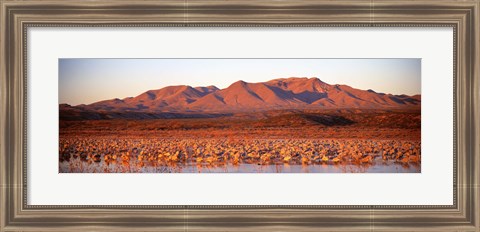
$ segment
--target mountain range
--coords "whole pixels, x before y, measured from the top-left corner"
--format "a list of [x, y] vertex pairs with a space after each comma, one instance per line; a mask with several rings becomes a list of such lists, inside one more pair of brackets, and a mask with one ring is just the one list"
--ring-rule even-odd
[[213, 113], [262, 111], [267, 110], [300, 109], [324, 109], [347, 108], [374, 109], [399, 108], [420, 108], [421, 102], [421, 95], [396, 95], [376, 92], [372, 90], [360, 90], [347, 85], [331, 84], [326, 83], [315, 77], [311, 78], [302, 78], [292, 77], [286, 78], [274, 79], [266, 82], [250, 83], [243, 81], [238, 81], [223, 89], [214, 86], [200, 87], [192, 87], [187, 85], [169, 86], [159, 89], [147, 91], [135, 97], [130, 97], [122, 99], [114, 99], [101, 101], [86, 105], [71, 106], [66, 104], [60, 104], [60, 111], [94, 112], [141, 113]]

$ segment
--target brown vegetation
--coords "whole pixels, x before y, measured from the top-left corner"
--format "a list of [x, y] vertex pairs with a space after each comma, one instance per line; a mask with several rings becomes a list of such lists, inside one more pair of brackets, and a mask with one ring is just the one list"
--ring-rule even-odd
[[387, 139], [420, 140], [420, 111], [379, 111], [365, 110], [363, 111], [339, 111], [321, 113], [317, 111], [276, 111], [253, 114], [237, 114], [228, 117], [183, 119], [123, 120], [125, 119], [108, 120], [60, 121], [60, 136], [78, 135], [89, 136], [107, 136], [111, 135], [120, 136], [134, 136], [146, 138], [213, 138], [217, 137], [226, 138], [270, 138], [293, 139], [298, 138], [323, 139], [328, 138], [337, 139], [341, 138], [346, 139]]

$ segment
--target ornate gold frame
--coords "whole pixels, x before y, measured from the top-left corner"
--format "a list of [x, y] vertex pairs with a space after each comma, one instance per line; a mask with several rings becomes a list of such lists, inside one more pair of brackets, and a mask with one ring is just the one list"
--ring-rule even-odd
[[[479, 188], [480, 170], [480, 126], [479, 97], [480, 45], [479, 0], [426, 0], [412, 1], [402, 0], [384, 1], [360, 0], [354, 1], [302, 0], [298, 1], [246, 0], [221, 1], [205, 0], [192, 1], [184, 0], [153, 1], [147, 0], [90, 1], [30, 0], [22, 1], [0, 0], [0, 73], [1, 77], [0, 152], [0, 231], [70, 231], [93, 230], [147, 231], [198, 230], [208, 231], [273, 230], [316, 231], [323, 230], [346, 231], [374, 230], [383, 231], [389, 230], [480, 231], [480, 193]], [[454, 100], [455, 129], [454, 140], [454, 205], [450, 206], [187, 206], [27, 206], [26, 157], [27, 126], [26, 121], [26, 80], [27, 28], [36, 26], [92, 27], [107, 26], [136, 27], [160, 26], [165, 27], [194, 27], [287, 26], [295, 27], [308, 26], [328, 26], [337, 27], [352, 26], [365, 27], [446, 26], [454, 28], [455, 67]]]

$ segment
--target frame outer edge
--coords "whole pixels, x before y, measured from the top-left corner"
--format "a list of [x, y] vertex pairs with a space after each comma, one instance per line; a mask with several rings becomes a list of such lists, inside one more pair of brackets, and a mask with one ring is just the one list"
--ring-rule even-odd
[[[11, 50], [15, 49], [17, 53], [22, 51], [21, 45], [14, 41], [10, 41], [11, 36], [6, 32], [10, 30], [22, 30], [21, 27], [8, 29], [10, 26], [7, 22], [11, 19], [7, 8], [5, 2], [13, 2], [9, 1], [0, 0], [0, 27], [1, 36], [0, 39], [0, 75], [2, 87], [0, 85], [0, 102], [2, 110], [0, 113], [0, 139], [0, 182], [1, 186], [0, 197], [0, 231], [4, 231], [8, 225], [8, 220], [22, 207], [21, 200], [22, 196], [12, 196], [6, 192], [10, 188], [14, 188], [13, 184], [18, 182], [7, 182], [22, 177], [21, 171], [16, 167], [8, 167], [9, 163], [21, 162], [23, 160], [17, 157], [13, 159], [8, 157], [9, 152], [19, 152], [19, 150], [11, 147], [11, 140], [16, 142], [16, 146], [23, 146], [21, 141], [15, 141], [17, 138], [22, 138], [22, 131], [12, 131], [16, 129], [21, 129], [22, 125], [18, 126], [18, 121], [24, 110], [15, 104], [22, 103], [18, 98], [22, 99], [23, 94], [22, 84], [24, 84], [22, 80], [12, 80], [13, 76], [17, 77], [23, 73], [16, 65], [14, 70], [9, 70], [9, 63], [13, 63], [22, 62], [19, 57], [15, 57]], [[471, 178], [466, 187], [472, 190], [473, 196], [470, 196], [472, 202], [466, 201], [475, 205], [466, 206], [473, 214], [470, 222], [474, 225], [475, 231], [480, 232], [479, 197], [480, 199], [479, 184], [480, 144], [477, 140], [480, 138], [479, 111], [480, 97], [479, 74], [480, 59], [479, 38], [479, 16], [480, 12], [479, 5], [479, 1], [475, 0], [473, 10], [473, 21], [469, 29], [471, 34], [469, 38], [462, 38], [470, 41], [473, 48], [470, 55], [470, 66], [469, 70], [462, 69], [467, 72], [472, 80], [466, 80], [472, 85], [469, 87], [463, 87], [469, 89], [471, 96], [464, 96], [466, 101], [470, 102], [469, 107], [473, 106], [469, 114], [468, 108], [466, 114], [467, 119], [470, 118], [471, 128], [468, 138], [472, 144], [468, 147], [473, 157], [469, 161], [475, 161], [471, 164], [472, 172], [466, 174], [474, 174]], [[112, 228], [121, 229], [118, 227], [107, 227], [113, 224], [107, 223], [104, 228], [102, 225], [91, 227], [83, 227], [84, 230]], [[30, 229], [38, 230], [39, 228], [30, 227], [23, 223], [18, 226], [11, 227], [7, 230], [24, 229]], [[286, 224], [285, 227], [280, 227], [276, 229], [286, 229], [292, 226], [292, 224]], [[207, 228], [215, 229], [215, 227], [197, 227], [196, 229], [204, 230]], [[15, 199], [20, 201], [15, 203], [8, 202], [8, 199]], [[75, 222], [75, 230], [83, 228]], [[398, 227], [394, 227], [389, 226], [385, 229], [399, 229]], [[16, 47], [8, 47], [9, 44], [16, 44]], [[12, 109], [16, 112], [8, 112], [8, 109]], [[12, 140], [8, 135], [14, 135]], [[274, 225], [265, 228], [275, 228]], [[13, 173], [15, 177], [7, 175]], [[474, 1], [464, 1], [465, 2], [471, 3]], [[46, 1], [58, 3], [58, 1]], [[62, 227], [67, 230], [70, 227]], [[416, 227], [417, 231], [422, 227]], [[458, 1], [448, 1], [448, 4], [449, 3]], [[463, 42], [462, 47], [467, 45]], [[16, 193], [22, 192], [17, 189]], [[29, 0], [27, 4], [33, 2]], [[17, 124], [7, 124], [13, 122]], [[43, 229], [48, 229], [48, 227], [43, 227]], [[130, 227], [125, 227], [127, 231]], [[146, 231], [151, 229], [144, 228]], [[447, 1], [438, 1], [444, 3]], [[461, 229], [470, 229], [465, 227]], [[435, 224], [440, 226], [441, 223]], [[59, 227], [55, 227], [57, 231]], [[354, 226], [351, 230], [355, 230]], [[441, 231], [442, 227], [438, 227]]]
[[474, 206], [474, 212], [476, 213], [476, 217], [474, 219], [474, 224], [477, 231], [480, 231], [480, 0], [476, 0], [474, 8], [473, 17], [473, 38], [473, 46], [475, 46], [474, 53], [472, 57], [473, 61], [473, 75], [472, 73], [473, 81], [473, 109], [474, 127], [475, 131], [473, 140], [475, 144], [475, 148], [474, 153], [475, 158], [474, 162], [476, 167], [475, 169], [474, 176], [475, 191], [474, 202], [476, 203]]

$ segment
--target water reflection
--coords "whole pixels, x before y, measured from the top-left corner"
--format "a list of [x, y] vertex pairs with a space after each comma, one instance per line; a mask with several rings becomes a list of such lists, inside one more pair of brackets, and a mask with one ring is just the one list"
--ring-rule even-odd
[[141, 162], [133, 160], [129, 162], [119, 162], [115, 161], [111, 162], [102, 161], [98, 162], [85, 162], [78, 160], [74, 161], [60, 163], [60, 173], [76, 173], [80, 172], [87, 173], [421, 173], [421, 167], [420, 163], [403, 164], [398, 162], [390, 161], [386, 162], [378, 161], [372, 163], [358, 164], [340, 164], [336, 163], [302, 164], [275, 163], [267, 165], [243, 163], [235, 164], [222, 162], [214, 163], [170, 163], [167, 165], [153, 161], [149, 161]]
[[268, 165], [248, 164], [242, 163], [237, 165], [225, 164], [208, 164], [210, 165], [194, 164], [178, 165], [175, 167], [171, 167], [171, 172], [180, 173], [419, 173], [422, 167], [418, 164], [405, 165], [393, 162], [389, 163], [385, 162], [386, 163], [374, 164], [365, 164], [361, 165], [349, 164], [312, 164], [308, 165], [294, 164], [274, 164]]

